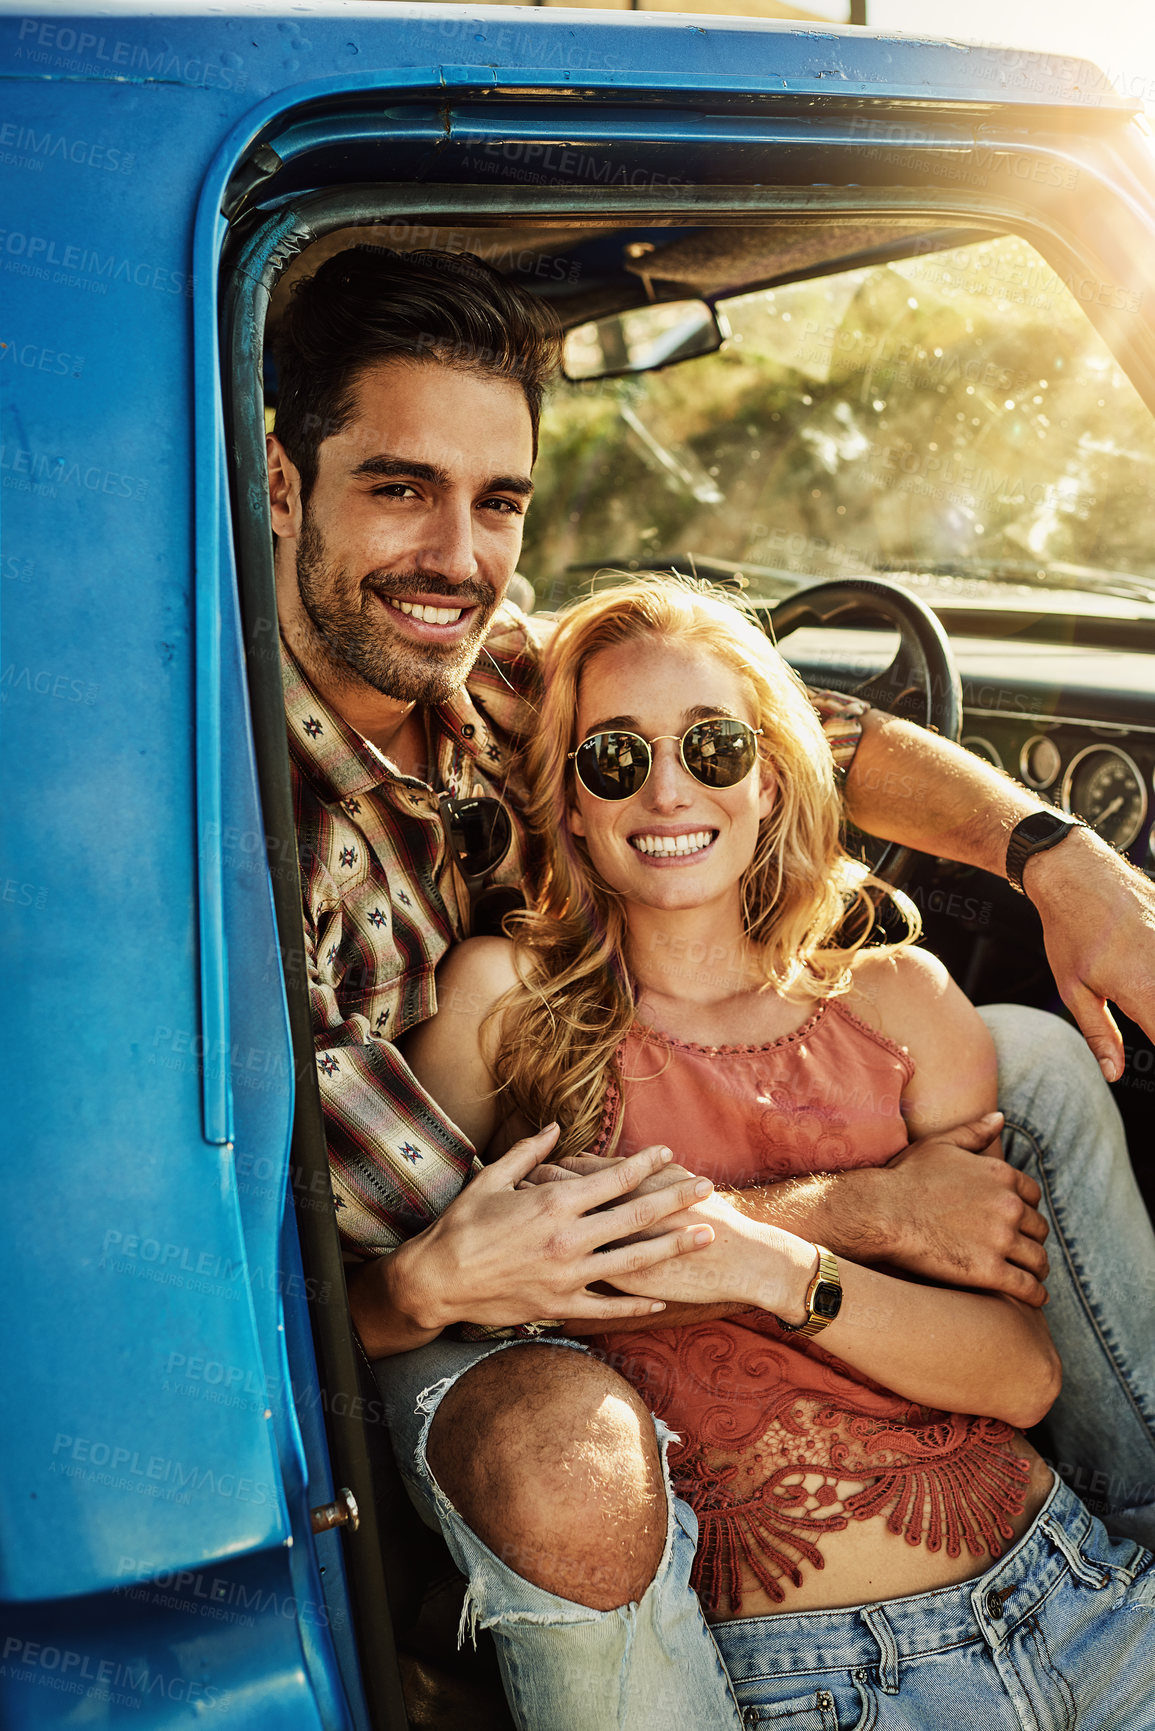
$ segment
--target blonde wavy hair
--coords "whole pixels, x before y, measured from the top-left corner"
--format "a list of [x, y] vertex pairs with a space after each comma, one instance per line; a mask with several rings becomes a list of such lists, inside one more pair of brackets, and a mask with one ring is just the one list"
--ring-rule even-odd
[[[528, 820], [545, 865], [535, 906], [505, 921], [516, 945], [519, 985], [494, 1009], [502, 1027], [494, 1062], [499, 1090], [531, 1124], [557, 1120], [562, 1131], [554, 1157], [594, 1147], [602, 1136], [605, 1099], [618, 1077], [616, 1053], [636, 1017], [635, 991], [626, 964], [626, 917], [621, 897], [595, 870], [583, 839], [570, 830], [579, 691], [585, 665], [601, 651], [651, 637], [712, 652], [740, 674], [750, 697], [761, 765], [773, 769], [774, 807], [760, 824], [754, 854], [740, 884], [745, 932], [768, 986], [785, 996], [830, 997], [849, 989], [851, 960], [876, 925], [874, 890], [889, 893], [839, 843], [840, 805], [831, 752], [804, 687], [742, 603], [690, 580], [646, 575], [589, 596], [565, 610], [544, 656], [544, 703], [524, 764], [529, 791]], [[905, 945], [919, 935], [918, 914], [904, 897]], [[613, 1151], [620, 1128], [615, 1124], [602, 1152]]]

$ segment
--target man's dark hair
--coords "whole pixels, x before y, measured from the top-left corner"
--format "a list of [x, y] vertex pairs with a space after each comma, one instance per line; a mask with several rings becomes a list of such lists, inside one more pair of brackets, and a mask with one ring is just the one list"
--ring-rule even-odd
[[560, 360], [560, 330], [550, 309], [473, 254], [425, 250], [405, 253], [382, 247], [358, 246], [327, 259], [313, 275], [296, 285], [272, 344], [279, 376], [275, 431], [299, 472], [306, 501], [316, 480], [318, 446], [349, 423], [359, 376], [374, 363], [399, 358], [420, 362], [436, 361], [462, 370], [519, 384], [524, 391], [532, 426], [535, 459], [543, 393]]

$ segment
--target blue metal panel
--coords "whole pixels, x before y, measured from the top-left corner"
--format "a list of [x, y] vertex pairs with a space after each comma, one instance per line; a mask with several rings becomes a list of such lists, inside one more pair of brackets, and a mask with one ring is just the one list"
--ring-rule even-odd
[[3, 676], [8, 874], [37, 887], [22, 933], [21, 1090], [13, 1127], [21, 1162], [6, 1169], [7, 1220], [22, 1224], [5, 1256], [32, 1316], [4, 1385], [9, 1452], [0, 1492], [6, 1529], [18, 1518], [26, 1541], [2, 1557], [0, 1582], [12, 1598], [92, 1590], [116, 1582], [128, 1509], [137, 1554], [164, 1568], [282, 1540], [287, 1530], [271, 1436], [248, 1416], [191, 1403], [166, 1388], [165, 1361], [175, 1342], [205, 1343], [238, 1365], [258, 1354], [230, 1150], [205, 1146], [193, 1106], [206, 1062], [197, 997], [192, 769], [190, 315], [190, 220], [197, 180], [196, 149], [169, 157], [174, 194], [169, 216], [145, 196], [141, 170], [162, 111], [134, 91], [111, 113], [101, 86], [48, 84], [23, 91], [8, 111], [43, 135], [124, 152], [114, 167], [88, 169], [49, 154], [39, 172], [13, 174], [5, 196], [6, 235], [27, 237], [4, 276], [6, 320], [21, 344], [75, 359], [64, 374], [13, 367], [4, 401], [5, 552], [34, 566], [9, 599]]
[[542, 89], [569, 87], [586, 72], [647, 86], [727, 91], [753, 90], [782, 95], [1041, 106], [1055, 104], [1089, 111], [1136, 108], [1117, 96], [1097, 68], [1077, 58], [823, 26], [803, 27], [744, 19], [576, 10], [391, 4], [386, 13], [372, 0], [354, 0], [341, 6], [234, 3], [226, 13], [147, 3], [44, 16], [5, 1], [0, 47], [3, 68], [15, 76], [117, 80], [123, 85], [181, 87], [227, 103], [233, 115], [306, 79], [341, 76], [352, 80], [389, 68], [443, 65], [449, 82], [485, 66], [499, 85], [502, 74], [518, 67], [536, 73]]
[[[301, 1648], [299, 1603], [323, 1603], [311, 1545], [293, 1557], [287, 1498], [306, 1533], [306, 1483], [281, 1334], [281, 1224], [292, 1086], [266, 875], [243, 854], [212, 914], [219, 932], [234, 928], [230, 968], [216, 971], [216, 1006], [197, 981], [197, 842], [261, 832], [242, 691], [232, 563], [214, 557], [228, 525], [217, 511], [208, 574], [216, 587], [200, 666], [203, 733], [219, 741], [223, 697], [230, 747], [213, 771], [218, 806], [196, 826], [192, 578], [194, 472], [213, 486], [220, 425], [214, 378], [199, 463], [192, 419], [192, 215], [205, 164], [222, 129], [221, 98], [199, 89], [31, 81], [10, 89], [4, 116], [22, 145], [3, 197], [3, 307], [12, 356], [3, 377], [3, 560], [22, 577], [6, 586], [2, 682], [5, 875], [30, 888], [4, 936], [19, 958], [19, 1000], [9, 1003], [6, 1049], [21, 1052], [21, 1086], [9, 1120], [19, 1160], [5, 1163], [5, 1271], [29, 1324], [10, 1342], [3, 1384], [0, 1593], [6, 1599], [3, 1719], [11, 1724], [73, 1723], [78, 1692], [101, 1719], [175, 1725], [227, 1700], [245, 1724], [319, 1724]], [[237, 1071], [239, 1142], [211, 1147], [201, 1128], [201, 1087]], [[236, 1182], [240, 1156], [271, 1176], [256, 1192]], [[154, 197], [147, 164], [164, 151], [167, 197]], [[329, 1725], [346, 1721], [317, 1667]], [[222, 1002], [226, 984], [242, 1042], [230, 1040]], [[132, 1586], [160, 1574], [176, 1591]]]
[[[193, 221], [200, 184], [228, 120], [226, 98], [187, 77], [170, 85], [90, 80], [8, 82], [4, 122], [16, 128], [17, 164], [5, 184], [0, 242], [7, 365], [3, 377], [4, 570], [19, 573], [4, 593], [4, 876], [29, 890], [4, 910], [18, 990], [6, 1002], [6, 1050], [20, 1053], [20, 1085], [8, 1119], [17, 1159], [4, 1162], [5, 1268], [28, 1322], [6, 1341], [0, 1516], [4, 1723], [74, 1723], [80, 1694], [86, 1723], [188, 1724], [227, 1704], [230, 1725], [346, 1726], [308, 1524], [308, 1491], [281, 1324], [286, 1275], [281, 1253], [292, 1077], [243, 686], [231, 552], [221, 484], [219, 382], [211, 296], [203, 368], [193, 377]], [[194, 540], [194, 484], [208, 491]], [[209, 210], [208, 247], [219, 241], [220, 219]], [[164, 159], [164, 197], [148, 166]]]

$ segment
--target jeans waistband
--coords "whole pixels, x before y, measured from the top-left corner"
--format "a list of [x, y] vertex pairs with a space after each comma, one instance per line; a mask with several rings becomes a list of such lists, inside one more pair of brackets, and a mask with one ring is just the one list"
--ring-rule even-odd
[[1027, 1532], [1013, 1549], [981, 1575], [952, 1586], [846, 1609], [814, 1610], [713, 1624], [713, 1632], [734, 1683], [789, 1674], [797, 1678], [862, 1667], [877, 1667], [883, 1689], [897, 1690], [899, 1661], [982, 1640], [992, 1648], [1004, 1643], [1070, 1571], [1093, 1587], [1105, 1584], [1102, 1568], [1084, 1558], [1079, 1547], [1089, 1534], [1094, 1519], [1079, 1500], [1057, 1477], [1049, 1496]]

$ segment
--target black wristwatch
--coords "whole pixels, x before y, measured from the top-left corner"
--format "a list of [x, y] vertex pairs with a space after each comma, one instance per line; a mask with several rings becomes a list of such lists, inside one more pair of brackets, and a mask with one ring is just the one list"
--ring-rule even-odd
[[843, 1292], [836, 1260], [830, 1251], [816, 1244], [819, 1259], [818, 1268], [809, 1285], [805, 1296], [806, 1318], [802, 1324], [790, 1324], [777, 1317], [780, 1326], [788, 1331], [811, 1338], [835, 1320], [841, 1309]]
[[1006, 877], [1010, 886], [1020, 894], [1025, 894], [1022, 878], [1026, 862], [1034, 855], [1052, 848], [1064, 839], [1072, 830], [1087, 827], [1081, 818], [1054, 810], [1041, 810], [1020, 821], [1011, 832], [1006, 854]]

